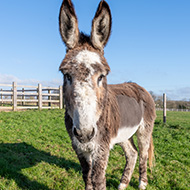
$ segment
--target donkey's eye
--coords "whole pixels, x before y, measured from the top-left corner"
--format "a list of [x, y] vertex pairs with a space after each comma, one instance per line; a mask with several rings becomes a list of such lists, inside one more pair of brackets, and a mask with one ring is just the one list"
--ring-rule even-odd
[[72, 83], [72, 79], [71, 75], [67, 74], [65, 74], [65, 79], [71, 83]]
[[103, 81], [101, 80], [105, 77], [102, 73], [98, 78], [98, 85], [99, 83], [99, 82]]

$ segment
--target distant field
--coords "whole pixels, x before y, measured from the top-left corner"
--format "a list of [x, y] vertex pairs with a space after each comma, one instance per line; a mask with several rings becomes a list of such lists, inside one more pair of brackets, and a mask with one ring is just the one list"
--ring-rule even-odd
[[[33, 110], [22, 112], [0, 112], [0, 190], [20, 190], [24, 189], [35, 190], [73, 190], [84, 189], [84, 185], [79, 163], [75, 154], [71, 147], [70, 140], [64, 126], [64, 110], [45, 110], [41, 111]], [[166, 125], [162, 124], [162, 112], [158, 112], [153, 135], [154, 139], [156, 163], [152, 173], [148, 170], [149, 185], [147, 189], [152, 190], [158, 189], [165, 190], [175, 190], [190, 189], [190, 112], [168, 112]], [[107, 189], [116, 190], [120, 180], [125, 163], [124, 153], [118, 145], [111, 153], [107, 170]], [[137, 164], [128, 189], [133, 190], [138, 188], [138, 164]]]

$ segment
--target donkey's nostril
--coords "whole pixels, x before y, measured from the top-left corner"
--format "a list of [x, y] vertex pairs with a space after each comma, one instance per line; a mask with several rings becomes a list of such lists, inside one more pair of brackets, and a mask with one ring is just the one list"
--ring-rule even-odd
[[95, 129], [93, 127], [93, 130], [91, 134], [91, 135], [88, 136], [88, 139], [89, 141], [94, 137], [95, 133]]
[[74, 135], [78, 137], [81, 137], [82, 135], [82, 134], [81, 130], [80, 130], [75, 127], [74, 130]]
[[95, 135], [95, 131], [94, 127], [92, 131], [90, 131], [82, 130], [75, 127], [74, 128], [73, 133], [76, 138], [82, 143], [86, 143], [92, 140]]

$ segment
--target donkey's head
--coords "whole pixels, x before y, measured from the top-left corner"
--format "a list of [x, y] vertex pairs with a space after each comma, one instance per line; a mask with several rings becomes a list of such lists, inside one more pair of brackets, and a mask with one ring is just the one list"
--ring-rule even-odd
[[110, 70], [109, 66], [105, 58], [103, 49], [107, 42], [110, 35], [111, 27], [111, 15], [109, 7], [105, 1], [101, 1], [98, 8], [92, 23], [92, 28], [91, 35], [87, 36], [79, 32], [77, 19], [73, 5], [71, 0], [64, 0], [60, 9], [59, 24], [61, 36], [67, 48], [67, 52], [65, 57], [60, 66], [60, 69], [64, 75], [64, 96], [67, 112], [73, 120], [73, 126], [72, 131], [75, 137], [82, 143], [86, 143], [93, 139], [97, 132], [97, 124], [102, 112], [107, 94], [107, 81], [106, 77]]

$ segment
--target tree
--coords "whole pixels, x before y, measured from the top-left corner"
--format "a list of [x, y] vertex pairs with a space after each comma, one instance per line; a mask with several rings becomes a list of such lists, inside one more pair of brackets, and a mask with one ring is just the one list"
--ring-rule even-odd
[[152, 97], [155, 102], [157, 98], [157, 97], [154, 93], [153, 91], [149, 91], [149, 92]]

